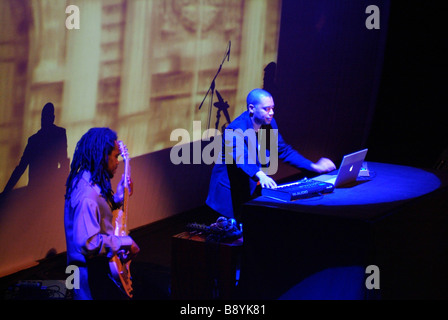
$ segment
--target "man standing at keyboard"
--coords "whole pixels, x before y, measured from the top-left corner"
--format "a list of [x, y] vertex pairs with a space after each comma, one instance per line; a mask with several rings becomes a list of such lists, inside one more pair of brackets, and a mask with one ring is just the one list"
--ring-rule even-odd
[[[267, 159], [271, 155], [277, 154], [279, 159], [288, 164], [299, 169], [303, 169], [321, 174], [337, 169], [332, 161], [326, 158], [322, 158], [315, 163], [305, 158], [284, 141], [278, 132], [278, 128], [274, 116], [274, 103], [272, 95], [263, 89], [254, 89], [247, 96], [247, 110], [230, 123], [223, 134], [222, 149], [217, 159], [212, 172], [206, 204], [219, 214], [231, 218], [239, 219], [241, 215], [241, 206], [255, 196], [256, 187], [258, 183], [265, 188], [277, 187], [275, 181], [265, 173], [262, 167], [263, 159]], [[272, 145], [271, 136], [274, 131], [277, 141], [276, 146], [278, 150], [268, 150]], [[260, 145], [264, 145], [263, 152], [260, 152]], [[251, 132], [255, 138], [251, 140]], [[259, 137], [262, 133], [266, 137]]]

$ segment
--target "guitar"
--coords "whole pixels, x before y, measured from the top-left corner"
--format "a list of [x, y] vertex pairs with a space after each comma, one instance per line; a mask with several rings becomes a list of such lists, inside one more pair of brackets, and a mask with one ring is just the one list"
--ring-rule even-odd
[[[113, 219], [114, 235], [119, 236], [128, 236], [127, 225], [127, 219], [128, 213], [127, 211], [129, 195], [129, 188], [128, 181], [130, 181], [130, 167], [129, 163], [130, 159], [128, 153], [127, 148], [122, 141], [118, 141], [120, 151], [124, 161], [125, 166], [124, 173], [124, 199], [122, 209], [113, 210]], [[113, 256], [109, 262], [110, 272], [111, 270], [112, 279], [127, 296], [131, 298], [133, 297], [133, 293], [132, 282], [130, 272], [130, 266], [131, 260], [126, 261], [127, 256], [126, 251], [122, 250]]]

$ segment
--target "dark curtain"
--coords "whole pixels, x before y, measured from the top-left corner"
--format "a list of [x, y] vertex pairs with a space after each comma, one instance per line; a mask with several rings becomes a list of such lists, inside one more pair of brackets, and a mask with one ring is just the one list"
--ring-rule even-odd
[[[381, 77], [388, 26], [389, 14], [389, 1], [337, 1], [329, 0], [307, 1], [284, 0], [282, 6], [282, 15], [275, 86], [271, 85], [276, 103], [276, 118], [284, 138], [304, 155], [314, 161], [323, 156], [331, 158], [337, 165], [342, 159], [342, 155], [367, 147], [367, 142], [373, 119]], [[365, 20], [372, 14], [365, 11], [369, 5], [376, 5], [380, 11], [380, 29], [367, 29]]]
[[368, 142], [370, 156], [383, 162], [395, 163], [428, 168], [435, 167], [440, 157], [448, 160], [447, 154], [443, 155], [443, 150], [448, 150], [448, 137], [447, 133], [448, 123], [448, 118], [446, 114], [448, 95], [446, 76], [448, 71], [446, 60], [448, 53], [448, 40], [446, 30], [446, 10], [443, 10], [439, 2], [429, 1], [415, 1], [403, 3], [395, 1], [391, 4], [390, 11], [389, 34], [386, 47], [383, 74], [376, 111], [370, 136]]

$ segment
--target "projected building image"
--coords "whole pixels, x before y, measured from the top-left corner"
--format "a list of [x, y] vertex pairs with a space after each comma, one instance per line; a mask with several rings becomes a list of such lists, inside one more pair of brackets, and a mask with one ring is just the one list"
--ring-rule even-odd
[[[134, 212], [130, 217], [129, 227], [133, 228], [159, 220], [201, 204], [205, 188], [200, 183], [189, 191], [199, 196], [172, 201], [173, 194], [179, 192], [179, 182], [174, 182], [172, 176], [185, 176], [185, 168], [175, 167], [162, 156], [180, 141], [170, 141], [171, 131], [181, 128], [188, 131], [193, 140], [209, 129], [222, 129], [246, 108], [244, 99], [251, 88], [263, 86], [264, 68], [277, 59], [281, 6], [281, 1], [199, 0], [83, 0], [64, 1], [44, 0], [0, 0], [0, 148], [0, 195], [5, 213], [1, 218], [0, 240], [9, 244], [0, 251], [0, 274], [4, 275], [34, 264], [48, 255], [65, 251], [63, 212], [65, 185], [76, 143], [91, 127], [108, 127], [117, 132], [118, 136], [126, 145], [133, 164], [133, 179], [138, 188], [129, 205]], [[220, 99], [228, 104], [228, 118], [215, 107]], [[202, 170], [196, 181], [209, 181], [208, 170]]]
[[[0, 188], [4, 187], [21, 156], [29, 137], [39, 130], [42, 107], [49, 101], [55, 105], [55, 124], [66, 129], [68, 142], [68, 157], [73, 154], [75, 143], [88, 128], [95, 126], [112, 127], [127, 144], [129, 151], [134, 157], [173, 146], [169, 138], [172, 130], [182, 128], [191, 131], [193, 121], [202, 121], [202, 131], [215, 126], [217, 109], [210, 104], [218, 101], [217, 93], [206, 95], [221, 63], [222, 67], [215, 81], [215, 89], [229, 105], [229, 114], [232, 119], [245, 108], [245, 96], [250, 89], [262, 85], [264, 66], [276, 59], [280, 17], [280, 1], [203, 1], [97, 0], [69, 1], [79, 9], [79, 29], [68, 29], [65, 22], [73, 24], [75, 11], [66, 10], [68, 2], [47, 0], [37, 1], [0, 1], [2, 19], [0, 53], [2, 77], [0, 89], [2, 117], [0, 121], [2, 148]], [[226, 123], [226, 117], [221, 117], [217, 126], [220, 130]], [[27, 185], [26, 174], [16, 187]], [[230, 57], [222, 60], [230, 50]]]

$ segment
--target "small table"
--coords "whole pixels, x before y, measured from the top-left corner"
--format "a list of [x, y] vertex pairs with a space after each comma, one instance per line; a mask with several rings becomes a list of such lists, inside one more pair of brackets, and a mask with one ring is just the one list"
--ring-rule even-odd
[[[353, 292], [353, 299], [409, 299], [444, 299], [447, 295], [448, 279], [445, 274], [448, 267], [447, 245], [448, 223], [448, 172], [375, 162], [368, 162], [371, 177], [370, 181], [360, 179], [355, 184], [336, 188], [334, 192], [325, 195], [285, 202], [261, 196], [243, 205], [242, 219], [245, 240], [243, 252], [239, 293], [247, 299], [277, 299], [294, 290], [296, 299], [337, 298], [340, 291], [356, 288]], [[366, 288], [366, 268], [373, 265], [381, 270], [381, 289], [376, 291]]]
[[188, 232], [183, 232], [172, 237], [171, 280], [171, 299], [230, 299], [235, 298], [243, 241], [242, 237], [233, 241], [216, 243], [207, 241], [205, 235], [196, 234]]

